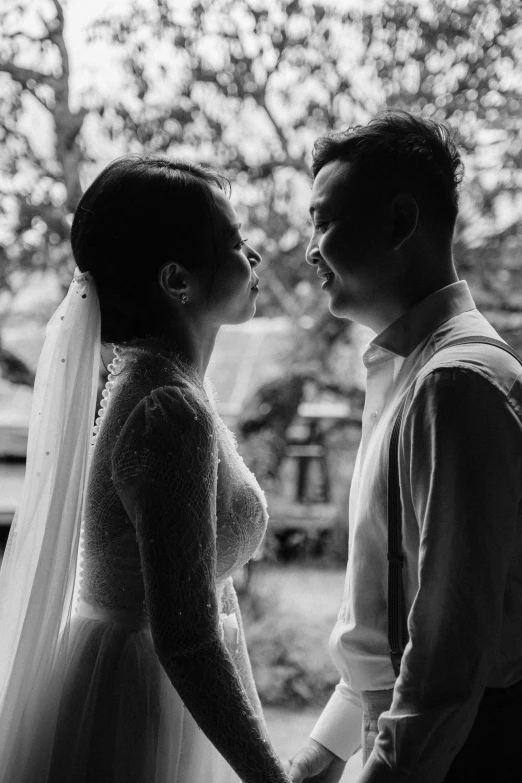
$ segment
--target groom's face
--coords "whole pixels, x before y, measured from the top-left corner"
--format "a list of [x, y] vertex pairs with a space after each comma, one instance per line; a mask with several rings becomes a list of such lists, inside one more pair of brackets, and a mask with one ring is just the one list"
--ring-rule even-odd
[[371, 198], [367, 189], [356, 182], [350, 162], [334, 160], [325, 165], [318, 173], [313, 185], [310, 209], [313, 233], [306, 254], [306, 261], [316, 266], [323, 283], [322, 287], [330, 296], [330, 310], [334, 315], [370, 325], [368, 317], [383, 293], [382, 287], [386, 285], [387, 259], [382, 227], [385, 217], [382, 213], [382, 206], [377, 206], [377, 198]]

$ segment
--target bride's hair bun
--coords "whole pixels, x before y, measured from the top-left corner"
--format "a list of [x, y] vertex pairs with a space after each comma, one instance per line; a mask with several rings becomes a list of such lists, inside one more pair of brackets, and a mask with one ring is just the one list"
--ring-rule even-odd
[[[215, 171], [195, 163], [182, 161], [159, 155], [126, 155], [110, 163], [96, 178], [83, 195], [75, 213], [71, 233], [71, 242], [74, 258], [79, 270], [91, 272], [96, 284], [101, 308], [101, 338], [103, 343], [123, 343], [159, 333], [166, 314], [159, 292], [156, 275], [163, 262], [182, 258], [184, 267], [191, 263], [193, 272], [205, 272], [207, 266], [216, 264], [218, 251], [213, 219], [216, 209], [214, 187], [229, 193], [229, 182]], [[214, 254], [208, 252], [209, 234], [213, 241]]]

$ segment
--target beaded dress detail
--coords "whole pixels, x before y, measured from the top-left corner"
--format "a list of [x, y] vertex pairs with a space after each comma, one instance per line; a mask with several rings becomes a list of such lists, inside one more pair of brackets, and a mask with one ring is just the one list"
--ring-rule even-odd
[[250, 559], [262, 540], [267, 524], [266, 502], [258, 483], [239, 456], [233, 436], [217, 414], [211, 384], [202, 382], [191, 364], [169, 349], [137, 346], [116, 350], [95, 428], [85, 510], [81, 532], [75, 613], [72, 622], [65, 684], [48, 783], [237, 783], [283, 783], [288, 780], [269, 744], [247, 654], [239, 609], [231, 574]]

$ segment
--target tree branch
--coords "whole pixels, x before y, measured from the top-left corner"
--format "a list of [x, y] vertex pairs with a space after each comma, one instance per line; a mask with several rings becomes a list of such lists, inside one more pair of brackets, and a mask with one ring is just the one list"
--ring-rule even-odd
[[257, 102], [264, 110], [271, 122], [281, 143], [284, 152], [287, 158], [291, 158], [288, 148], [288, 141], [282, 129], [276, 120], [270, 109], [268, 107], [266, 101], [266, 92], [264, 88], [259, 92]]
[[20, 31], [9, 33], [2, 31], [2, 38], [10, 40], [14, 40], [19, 37], [23, 37], [23, 39], [32, 43], [36, 43], [41, 44], [47, 40], [49, 40], [47, 36], [38, 37], [32, 36], [24, 32]]
[[45, 100], [37, 94], [36, 90], [30, 87], [29, 87], [26, 83], [25, 88], [47, 111], [51, 111], [51, 107], [47, 104]]
[[65, 22], [63, 8], [59, 0], [52, 0], [56, 10], [57, 14], [57, 18], [60, 24], [60, 31], [63, 32]]
[[20, 129], [14, 131], [3, 124], [2, 127], [7, 137], [15, 138], [18, 142], [22, 142], [25, 154], [35, 167], [39, 169], [43, 175], [48, 177], [51, 179], [56, 179], [56, 174], [49, 170], [49, 169], [45, 163], [37, 154], [34, 150], [29, 139], [26, 134], [22, 133]]
[[56, 18], [57, 24], [50, 30], [48, 26], [49, 35], [52, 41], [57, 47], [60, 53], [62, 64], [62, 71], [63, 75], [67, 80], [70, 72], [68, 53], [64, 38], [64, 31], [65, 21], [63, 9], [60, 0], [53, 0], [57, 15]]
[[299, 306], [291, 293], [283, 284], [277, 276], [273, 269], [268, 265], [263, 272], [263, 278], [272, 292], [283, 312], [293, 318], [297, 317], [300, 313]]
[[48, 74], [45, 74], [34, 69], [17, 66], [12, 63], [0, 61], [0, 72], [4, 72], [10, 74], [14, 80], [21, 84], [23, 87], [28, 89], [27, 83], [32, 80], [39, 84], [45, 84], [54, 89], [58, 86], [56, 78]]

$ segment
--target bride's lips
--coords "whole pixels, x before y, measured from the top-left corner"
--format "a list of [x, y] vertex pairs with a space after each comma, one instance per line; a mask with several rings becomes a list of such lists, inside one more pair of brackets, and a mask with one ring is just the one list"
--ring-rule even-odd
[[259, 292], [258, 283], [259, 285], [259, 280], [260, 279], [256, 278], [254, 285], [251, 286], [250, 290], [254, 292]]

